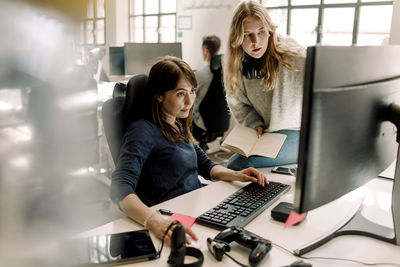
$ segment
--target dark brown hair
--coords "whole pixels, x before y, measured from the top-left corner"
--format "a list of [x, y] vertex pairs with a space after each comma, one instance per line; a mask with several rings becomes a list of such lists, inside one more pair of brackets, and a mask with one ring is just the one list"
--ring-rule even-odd
[[215, 35], [209, 35], [211, 36], [207, 36], [203, 37], [202, 47], [203, 46], [205, 46], [208, 50], [210, 53], [211, 57], [215, 56], [218, 52], [220, 48], [221, 42], [220, 38]]
[[184, 77], [195, 89], [197, 86], [197, 81], [194, 73], [188, 64], [181, 59], [171, 56], [166, 56], [158, 59], [156, 63], [151, 68], [148, 75], [147, 90], [151, 100], [151, 115], [149, 119], [159, 126], [163, 134], [171, 141], [177, 143], [188, 142], [195, 143], [191, 133], [191, 129], [193, 112], [193, 107], [191, 108], [187, 118], [176, 118], [176, 123], [178, 130], [167, 122], [165, 114], [163, 113], [159, 101], [156, 99], [167, 91], [175, 89], [180, 79]]

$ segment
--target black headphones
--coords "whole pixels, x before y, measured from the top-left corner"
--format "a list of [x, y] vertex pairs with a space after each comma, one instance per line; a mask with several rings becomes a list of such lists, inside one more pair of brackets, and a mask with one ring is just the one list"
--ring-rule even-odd
[[[171, 241], [171, 251], [167, 263], [174, 267], [199, 267], [203, 264], [204, 258], [203, 253], [199, 249], [192, 247], [186, 247], [186, 243], [185, 232], [184, 227], [180, 223], [176, 223], [176, 225], [173, 231]], [[198, 259], [198, 260], [192, 263], [186, 264], [184, 263], [184, 259], [186, 255], [194, 257]]]

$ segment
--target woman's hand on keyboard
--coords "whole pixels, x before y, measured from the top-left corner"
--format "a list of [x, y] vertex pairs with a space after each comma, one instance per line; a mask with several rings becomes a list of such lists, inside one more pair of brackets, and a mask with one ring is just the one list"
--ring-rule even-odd
[[252, 167], [250, 167], [248, 168], [240, 171], [236, 171], [239, 172], [239, 179], [236, 180], [243, 181], [249, 181], [256, 182], [263, 186], [269, 183], [267, 178], [266, 175], [256, 169]]
[[268, 180], [265, 175], [256, 169], [252, 167], [247, 168], [240, 171], [235, 171], [224, 167], [219, 165], [216, 165], [211, 169], [210, 174], [211, 178], [216, 179], [224, 180], [227, 181], [231, 181], [235, 180], [245, 182], [247, 181], [256, 182], [263, 186], [269, 183]]

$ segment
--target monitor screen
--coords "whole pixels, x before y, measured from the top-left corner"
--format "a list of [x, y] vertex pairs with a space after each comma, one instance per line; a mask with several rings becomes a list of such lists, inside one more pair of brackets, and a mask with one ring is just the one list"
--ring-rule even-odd
[[299, 157], [295, 189], [294, 210], [299, 213], [310, 211], [336, 199], [374, 179], [397, 158], [398, 143], [396, 142], [397, 128], [392, 122], [387, 121], [388, 117], [389, 105], [393, 103], [400, 104], [400, 46], [352, 47], [315, 46], [307, 49], [301, 129], [300, 134]]
[[110, 71], [110, 75], [123, 75], [125, 74], [125, 70], [124, 51], [124, 47], [122, 46], [120, 47], [109, 47], [109, 61]]
[[308, 48], [306, 64], [298, 168], [294, 208], [299, 212], [308, 211], [334, 200], [364, 184], [375, 177], [392, 163], [397, 155], [396, 128], [392, 123], [384, 120], [386, 108], [392, 102], [400, 103], [400, 47], [385, 46], [379, 47], [329, 47], [317, 46]]
[[159, 57], [168, 55], [177, 57], [182, 58], [182, 52], [181, 43], [125, 43], [125, 74], [128, 75], [146, 73], [149, 68], [154, 64], [156, 59]]

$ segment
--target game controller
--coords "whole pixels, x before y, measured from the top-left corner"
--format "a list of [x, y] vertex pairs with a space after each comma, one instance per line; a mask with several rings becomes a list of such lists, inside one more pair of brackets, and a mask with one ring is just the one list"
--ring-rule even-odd
[[233, 226], [222, 231], [213, 238], [215, 239], [208, 238], [207, 241], [208, 248], [210, 251], [218, 261], [222, 260], [222, 256], [226, 253], [225, 252], [230, 250], [229, 243], [234, 241], [252, 250], [249, 255], [249, 262], [251, 266], [257, 265], [267, 254], [270, 250], [272, 246], [271, 242], [253, 233], [246, 230], [241, 227], [237, 227]]

